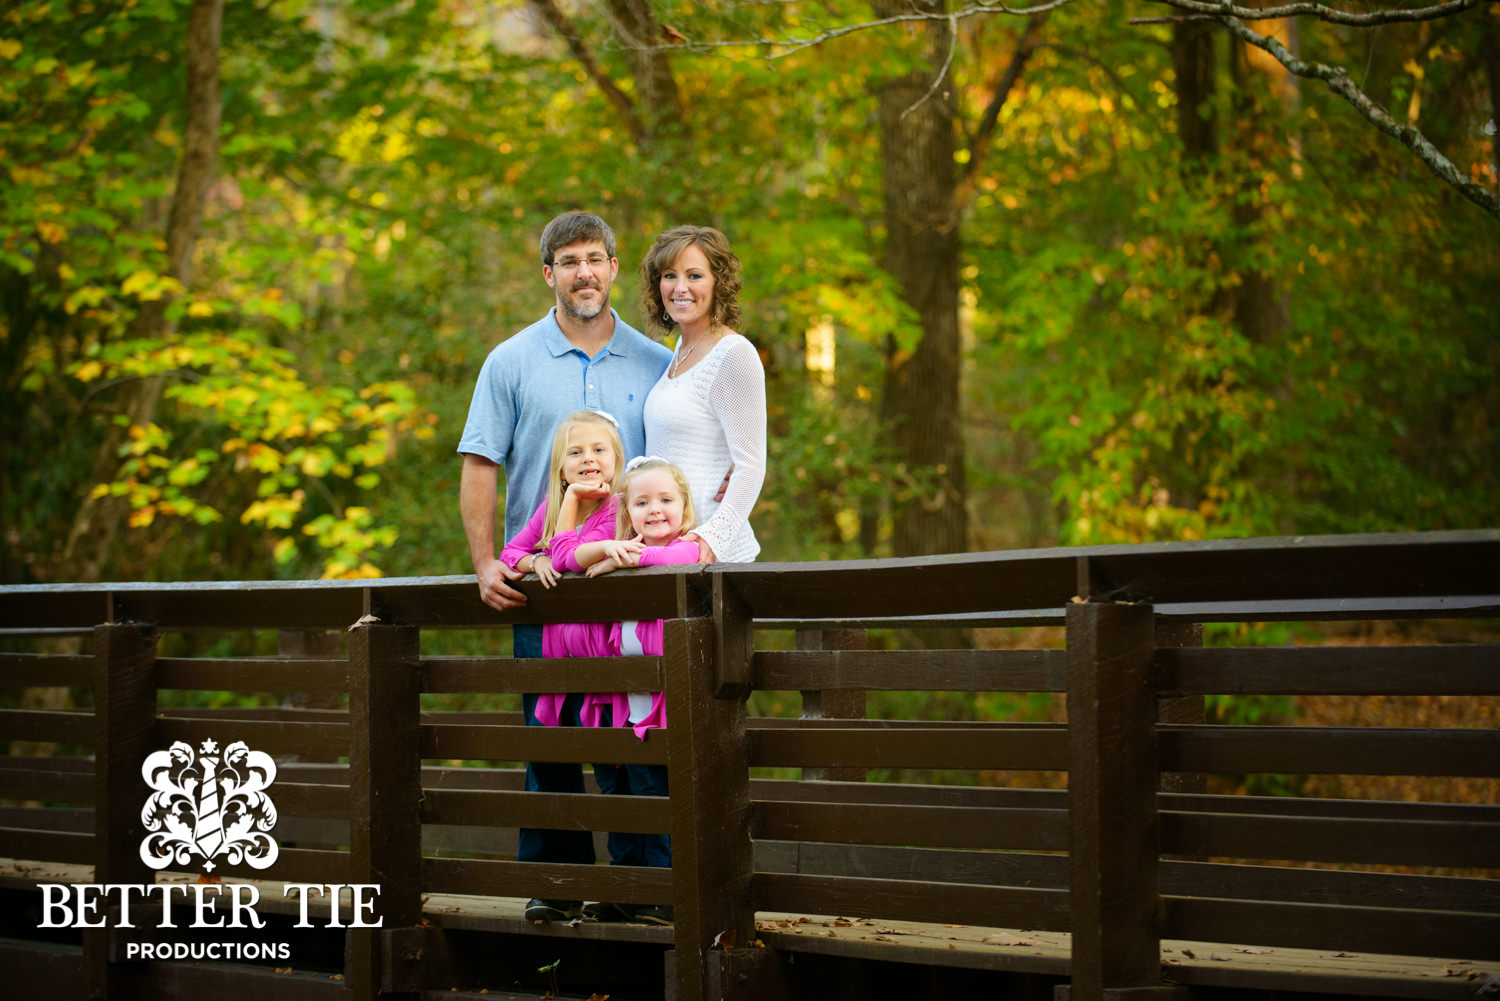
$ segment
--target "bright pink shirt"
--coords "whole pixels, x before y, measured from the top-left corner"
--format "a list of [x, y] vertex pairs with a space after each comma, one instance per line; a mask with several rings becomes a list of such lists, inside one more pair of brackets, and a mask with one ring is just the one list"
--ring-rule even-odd
[[[555, 533], [547, 551], [557, 569], [561, 571], [581, 572], [584, 568], [579, 565], [574, 556], [580, 544], [614, 538], [617, 500], [611, 495], [577, 529]], [[616, 655], [608, 652], [609, 622], [595, 623], [546, 623], [543, 629], [543, 657], [590, 657]], [[514, 569], [525, 556], [535, 554], [545, 524], [547, 504], [544, 500], [523, 529], [507, 542], [501, 553], [501, 560]], [[541, 725], [556, 726], [566, 697], [565, 693], [546, 693], [539, 696], [535, 709], [535, 717]]]
[[[680, 538], [664, 546], [648, 546], [641, 553], [639, 566], [653, 566], [693, 564], [699, 562], [700, 552], [696, 541]], [[629, 726], [628, 698], [624, 693], [588, 694], [581, 714], [585, 725], [598, 726], [602, 721], [602, 707], [609, 706], [614, 727]], [[635, 622], [635, 634], [645, 655], [659, 656], [664, 654], [664, 619]], [[636, 736], [644, 741], [648, 729], [666, 727], [666, 715], [663, 692], [653, 692], [650, 711], [645, 718], [632, 726]], [[623, 648], [622, 623], [616, 622], [608, 625], [608, 655], [621, 655]]]
[[[611, 495], [576, 530], [556, 533], [551, 541], [549, 553], [557, 569], [580, 573], [584, 568], [572, 558], [579, 544], [615, 538], [615, 521], [618, 504], [617, 498]], [[547, 503], [544, 501], [521, 531], [506, 543], [500, 555], [502, 562], [514, 569], [523, 558], [536, 552], [546, 520]]]

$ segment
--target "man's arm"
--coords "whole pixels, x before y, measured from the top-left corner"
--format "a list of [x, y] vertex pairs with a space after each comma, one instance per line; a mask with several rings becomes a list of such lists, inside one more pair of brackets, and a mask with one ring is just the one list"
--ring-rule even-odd
[[498, 498], [498, 465], [483, 456], [465, 453], [460, 488], [461, 514], [482, 600], [500, 611], [526, 604], [526, 595], [510, 586], [510, 582], [521, 577], [521, 573], [508, 567], [496, 556], [494, 530]]

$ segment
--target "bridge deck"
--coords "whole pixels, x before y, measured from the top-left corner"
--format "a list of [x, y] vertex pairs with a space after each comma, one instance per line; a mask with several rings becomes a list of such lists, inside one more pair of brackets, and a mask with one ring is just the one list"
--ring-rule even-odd
[[[1435, 957], [1376, 955], [1162, 940], [1163, 975], [1166, 981], [1189, 986], [1430, 999], [1471, 999], [1500, 993], [1500, 963]], [[871, 961], [1065, 977], [1069, 975], [1070, 935], [1059, 932], [759, 911], [755, 919], [758, 941], [777, 951]], [[424, 919], [446, 929], [538, 938], [632, 942], [664, 949], [672, 946], [671, 928], [586, 921], [534, 925], [524, 919], [525, 898], [430, 893], [424, 900]], [[91, 866], [0, 858], [0, 889], [27, 890], [39, 883], [88, 883], [94, 878]], [[259, 887], [262, 912], [296, 915], [297, 903], [283, 898], [281, 881], [226, 879]], [[193, 874], [159, 873], [158, 882], [193, 882]]]

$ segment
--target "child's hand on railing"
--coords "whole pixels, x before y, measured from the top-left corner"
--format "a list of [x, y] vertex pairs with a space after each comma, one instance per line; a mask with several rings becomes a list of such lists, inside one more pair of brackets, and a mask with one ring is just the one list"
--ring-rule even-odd
[[615, 562], [617, 568], [637, 566], [644, 546], [639, 535], [629, 540], [608, 540], [603, 542], [602, 546], [605, 557]]
[[536, 574], [545, 588], [552, 588], [560, 578], [550, 554], [546, 553], [538, 553], [533, 559], [532, 569]]
[[613, 558], [605, 558], [590, 565], [585, 571], [586, 576], [591, 578], [614, 571], [619, 568], [619, 564]]

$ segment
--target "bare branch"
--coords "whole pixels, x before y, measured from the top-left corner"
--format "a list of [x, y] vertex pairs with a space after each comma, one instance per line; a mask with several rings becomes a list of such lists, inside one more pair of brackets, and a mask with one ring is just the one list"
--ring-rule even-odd
[[[1407, 146], [1439, 177], [1493, 216], [1500, 220], [1500, 196], [1469, 178], [1438, 150], [1417, 128], [1397, 122], [1355, 84], [1343, 68], [1300, 60], [1275, 38], [1258, 34], [1238, 18], [1226, 16], [1221, 19], [1231, 32], [1245, 42], [1266, 51], [1291, 72], [1299, 77], [1322, 80], [1336, 93], [1345, 98], [1376, 128]], [[1163, 0], [1174, 3], [1179, 0]]]
[[1040, 45], [1040, 33], [1047, 16], [1046, 11], [1032, 15], [1005, 71], [997, 83], [990, 101], [982, 114], [970, 147], [970, 160], [955, 194], [955, 202], [960, 206], [966, 203], [972, 195], [1002, 109], [1030, 57]]
[[949, 22], [949, 45], [943, 63], [927, 91], [899, 116], [903, 120], [916, 110], [932, 96], [947, 77], [957, 47], [958, 31], [957, 18], [951, 15], [947, 18]]
[[[1360, 27], [1441, 19], [1478, 6], [1484, 0], [1447, 0], [1424, 8], [1400, 9], [1355, 13], [1339, 10], [1320, 3], [1306, 2], [1287, 3], [1277, 7], [1258, 8], [1237, 5], [1229, 0], [1151, 0], [1154, 2], [1199, 15], [1214, 17], [1234, 16], [1244, 21], [1279, 19], [1293, 17], [1310, 17], [1336, 24]], [[1180, 18], [1131, 19], [1131, 24], [1164, 23], [1180, 20]]]
[[770, 47], [778, 50], [766, 58], [778, 59], [827, 42], [861, 32], [901, 24], [939, 20], [947, 20], [953, 23], [981, 15], [1002, 14], [1017, 16], [1030, 16], [1051, 11], [1071, 4], [1075, 0], [1047, 0], [1024, 7], [1017, 7], [995, 0], [977, 0], [970, 5], [949, 13], [915, 10], [905, 13], [876, 18], [848, 25], [828, 29], [812, 35], [777, 38], [762, 36], [752, 38], [711, 41], [687, 40], [672, 46], [643, 46], [647, 48], [671, 48], [701, 51], [726, 48]]

